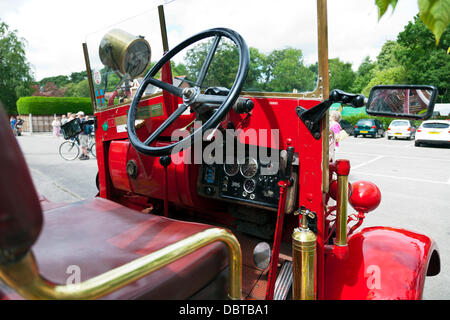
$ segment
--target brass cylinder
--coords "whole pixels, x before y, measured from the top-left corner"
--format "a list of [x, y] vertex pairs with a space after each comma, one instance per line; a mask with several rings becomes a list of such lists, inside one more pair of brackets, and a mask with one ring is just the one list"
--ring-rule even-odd
[[348, 175], [338, 175], [337, 198], [337, 202], [336, 225], [336, 235], [335, 244], [339, 246], [347, 246], [347, 215], [348, 193]]
[[316, 246], [317, 239], [316, 235], [310, 229], [301, 227], [295, 229], [292, 238], [293, 276], [293, 300], [316, 300], [316, 278], [317, 244]]

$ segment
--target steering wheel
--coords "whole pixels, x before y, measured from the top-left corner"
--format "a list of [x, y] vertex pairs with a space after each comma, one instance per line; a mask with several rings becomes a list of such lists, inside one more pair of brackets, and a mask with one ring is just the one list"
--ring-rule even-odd
[[[171, 154], [175, 146], [184, 143], [183, 147], [192, 145], [197, 139], [201, 139], [205, 131], [216, 127], [225, 117], [229, 110], [236, 101], [241, 91], [249, 69], [250, 55], [246, 42], [238, 33], [230, 29], [224, 28], [214, 28], [199, 33], [182, 42], [164, 55], [151, 69], [145, 76], [134, 97], [129, 109], [127, 124], [127, 131], [130, 142], [136, 150], [146, 155], [153, 156], [166, 156]], [[205, 59], [194, 87], [182, 89], [154, 78], [160, 69], [173, 57], [181, 51], [194, 43], [209, 37], [214, 37], [213, 42]], [[143, 142], [137, 137], [135, 126], [135, 122], [138, 104], [149, 83], [183, 99], [183, 103]], [[234, 82], [230, 90], [226, 96], [220, 95], [210, 95], [202, 94], [200, 89], [202, 86], [216, 50], [222, 37], [227, 38], [234, 42], [238, 49], [239, 55], [239, 65]], [[187, 108], [194, 105], [209, 104], [218, 105], [218, 107], [208, 120], [188, 136], [177, 142], [163, 146], [150, 146], [150, 144], [156, 140]]]

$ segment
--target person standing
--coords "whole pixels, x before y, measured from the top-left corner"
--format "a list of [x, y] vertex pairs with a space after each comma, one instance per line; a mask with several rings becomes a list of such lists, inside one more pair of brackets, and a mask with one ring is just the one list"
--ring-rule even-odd
[[14, 134], [16, 134], [16, 130], [15, 126], [17, 121], [15, 116], [12, 115], [10, 118], [10, 123], [12, 131], [13, 129]]
[[88, 124], [84, 117], [84, 112], [80, 111], [76, 114], [80, 122], [81, 130], [82, 130], [79, 135], [79, 137], [82, 153], [80, 157], [78, 158], [81, 160], [89, 160], [88, 151], [87, 149], [88, 145], [88, 138], [89, 132], [87, 132], [87, 124]]
[[53, 131], [53, 136], [56, 137], [60, 137], [61, 122], [60, 121], [58, 117], [54, 116], [54, 119], [52, 123]]
[[19, 114], [17, 117], [15, 126], [17, 135], [20, 136], [22, 135], [22, 126], [24, 122], [24, 121], [20, 116]]
[[342, 129], [339, 123], [341, 119], [341, 114], [337, 111], [331, 111], [330, 114], [330, 130], [333, 131], [335, 139], [335, 151], [338, 151], [339, 147], [340, 135]]
[[68, 122], [68, 117], [67, 119], [66, 115], [62, 115], [61, 120], [61, 125], [63, 125]]

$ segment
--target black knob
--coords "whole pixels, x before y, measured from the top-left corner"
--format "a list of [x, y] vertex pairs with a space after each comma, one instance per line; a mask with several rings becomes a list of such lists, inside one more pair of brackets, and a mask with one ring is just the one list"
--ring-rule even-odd
[[171, 162], [171, 157], [169, 156], [164, 156], [160, 157], [159, 161], [162, 166], [166, 168], [170, 165], [172, 161]]
[[241, 114], [248, 113], [254, 108], [254, 104], [252, 100], [243, 98], [239, 98], [235, 104], [233, 106], [233, 110], [237, 113]]
[[215, 190], [211, 187], [205, 187], [204, 191], [206, 195], [207, 195], [211, 196], [215, 194]]
[[341, 99], [341, 95], [338, 90], [334, 90], [330, 93], [329, 98], [329, 100], [336, 102], [340, 101]]
[[365, 96], [363, 95], [359, 95], [355, 97], [352, 102], [352, 105], [358, 108], [361, 107], [363, 107], [365, 103]]

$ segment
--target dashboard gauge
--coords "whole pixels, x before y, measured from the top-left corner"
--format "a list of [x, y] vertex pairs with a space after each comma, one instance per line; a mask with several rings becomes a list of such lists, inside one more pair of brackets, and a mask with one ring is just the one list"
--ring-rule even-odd
[[243, 187], [246, 192], [250, 194], [254, 192], [256, 188], [256, 181], [252, 179], [248, 179], [244, 182]]
[[231, 164], [226, 164], [225, 162], [224, 167], [225, 174], [231, 177], [231, 176], [235, 176], [239, 171], [239, 164], [235, 163]]
[[267, 164], [263, 165], [262, 163], [260, 173], [262, 175], [272, 176], [277, 174], [279, 169], [279, 163], [277, 162], [272, 162], [272, 161]]
[[245, 163], [241, 165], [240, 170], [242, 175], [246, 178], [251, 178], [255, 176], [257, 172], [258, 168], [258, 164], [256, 160], [253, 158], [246, 158], [245, 161]]

